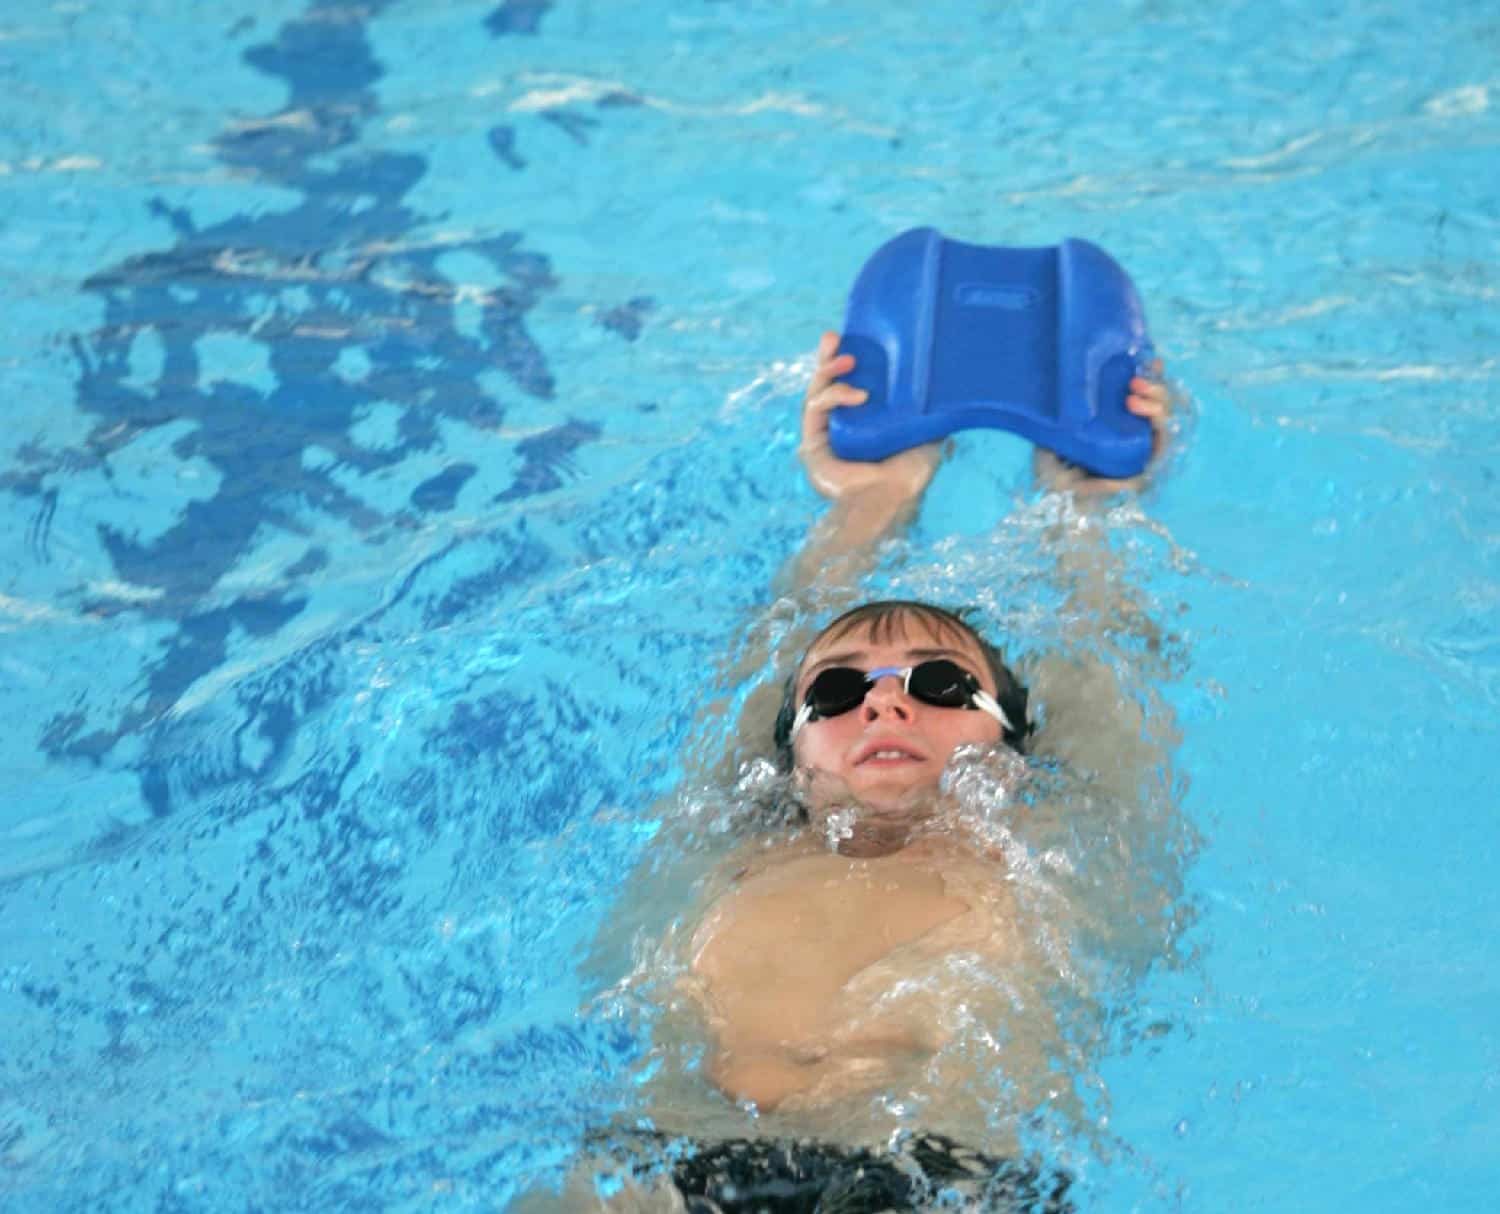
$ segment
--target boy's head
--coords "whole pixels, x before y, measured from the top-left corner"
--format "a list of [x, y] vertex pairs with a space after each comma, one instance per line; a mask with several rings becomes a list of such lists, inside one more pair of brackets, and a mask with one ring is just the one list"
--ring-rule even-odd
[[[835, 619], [813, 641], [788, 683], [775, 731], [780, 766], [832, 781], [836, 787], [875, 808], [935, 785], [950, 756], [961, 745], [1002, 741], [1021, 751], [1031, 727], [1027, 711], [1027, 692], [1003, 662], [1000, 653], [954, 612], [917, 602], [891, 601], [866, 604]], [[878, 676], [872, 681], [849, 674], [850, 670]]]

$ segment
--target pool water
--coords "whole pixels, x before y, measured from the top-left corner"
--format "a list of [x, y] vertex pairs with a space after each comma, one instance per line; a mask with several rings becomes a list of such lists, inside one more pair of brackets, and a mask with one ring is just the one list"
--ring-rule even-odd
[[[781, 633], [819, 603], [771, 605], [773, 580], [819, 508], [795, 467], [795, 413], [813, 348], [866, 254], [900, 229], [928, 223], [959, 239], [1030, 246], [1083, 235], [1128, 266], [1187, 407], [1164, 474], [1106, 521], [1121, 580], [1171, 642], [1136, 688], [1176, 731], [1170, 885], [1182, 927], [1169, 952], [1115, 989], [1086, 1069], [1087, 1118], [1044, 1125], [1038, 1145], [1068, 1161], [1080, 1210], [1490, 1210], [1500, 1168], [1495, 756], [1500, 689], [1500, 201], [1500, 23], [1479, 4], [1058, 4], [533, 0], [74, 3], [0, 8], [0, 354], [10, 402], [0, 446], [4, 557], [0, 597], [0, 1203], [10, 1210], [502, 1209], [524, 1188], [559, 1184], [586, 1132], [628, 1111], [653, 1040], [650, 1020], [619, 1014], [594, 943], [660, 830], [687, 772], [727, 746], [729, 713], [773, 667], [726, 668], [758, 621]], [[1002, 434], [966, 434], [868, 587], [974, 603], [1024, 658], [1067, 646], [1079, 625], [1044, 585], [1055, 505], [1031, 494], [1024, 446]]]

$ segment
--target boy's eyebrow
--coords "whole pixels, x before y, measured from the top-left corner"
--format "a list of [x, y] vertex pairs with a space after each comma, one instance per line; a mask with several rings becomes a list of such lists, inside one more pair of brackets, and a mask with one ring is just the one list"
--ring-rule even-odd
[[834, 666], [848, 665], [861, 655], [858, 651], [849, 652], [829, 655], [808, 667], [799, 675], [799, 681], [811, 674], [827, 667]]

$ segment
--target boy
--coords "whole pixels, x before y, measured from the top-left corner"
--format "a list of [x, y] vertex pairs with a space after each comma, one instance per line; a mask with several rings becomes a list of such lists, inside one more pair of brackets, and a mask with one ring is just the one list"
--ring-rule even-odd
[[[777, 753], [807, 828], [742, 848], [709, 884], [705, 911], [689, 940], [681, 989], [708, 1028], [709, 1047], [700, 1069], [730, 1102], [755, 1109], [767, 1138], [702, 1141], [705, 1120], [692, 1119], [698, 1145], [646, 1190], [630, 1183], [613, 1204], [700, 1211], [906, 1209], [944, 1185], [987, 1208], [1064, 1208], [1064, 1182], [1047, 1182], [1026, 1167], [956, 1145], [986, 1130], [986, 1110], [964, 1070], [973, 1063], [943, 1048], [981, 1024], [1007, 1032], [1006, 1071], [1022, 1085], [1056, 1086], [1048, 1061], [1060, 1037], [1034, 942], [1021, 929], [1014, 885], [996, 848], [956, 827], [941, 782], [957, 756], [1024, 752], [1032, 729], [1027, 693], [991, 646], [956, 614], [923, 603], [869, 603], [834, 620], [810, 643], [788, 684], [776, 727]], [[911, 517], [939, 461], [937, 445], [909, 450], [878, 463], [843, 462], [828, 445], [828, 415], [834, 407], [859, 407], [865, 394], [839, 380], [855, 365], [827, 332], [804, 403], [799, 454], [813, 486], [833, 503], [792, 572], [797, 584], [852, 579], [858, 562], [874, 543]], [[924, 1134], [905, 1140], [900, 1156], [878, 1146], [890, 1138], [889, 1119], [868, 1116], [887, 1093], [921, 1104]], [[1151, 421], [1160, 451], [1168, 415], [1167, 391], [1152, 379], [1133, 379], [1127, 408]], [[1079, 495], [1130, 487], [1097, 480], [1038, 451], [1038, 475]], [[569, 1205], [597, 1203], [592, 1185], [574, 1184]], [[658, 1108], [657, 1124], [685, 1134], [670, 1113]]]

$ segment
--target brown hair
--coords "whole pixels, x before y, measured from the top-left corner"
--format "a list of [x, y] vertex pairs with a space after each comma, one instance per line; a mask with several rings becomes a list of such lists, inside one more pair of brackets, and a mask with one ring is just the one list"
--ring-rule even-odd
[[790, 771], [793, 763], [791, 730], [796, 713], [795, 695], [797, 679], [807, 652], [825, 639], [837, 639], [859, 630], [867, 631], [872, 641], [882, 644], [902, 632], [905, 620], [914, 619], [925, 625], [939, 638], [964, 638], [976, 643], [996, 684], [996, 698], [1012, 727], [1003, 728], [1004, 741], [1016, 751], [1024, 753], [1027, 737], [1034, 727], [1027, 713], [1028, 692], [1005, 663], [998, 649], [977, 632], [964, 618], [972, 609], [951, 610], [916, 601], [890, 600], [863, 604], [834, 619], [816, 636], [786, 682], [781, 709], [774, 728], [778, 762], [782, 770]]

